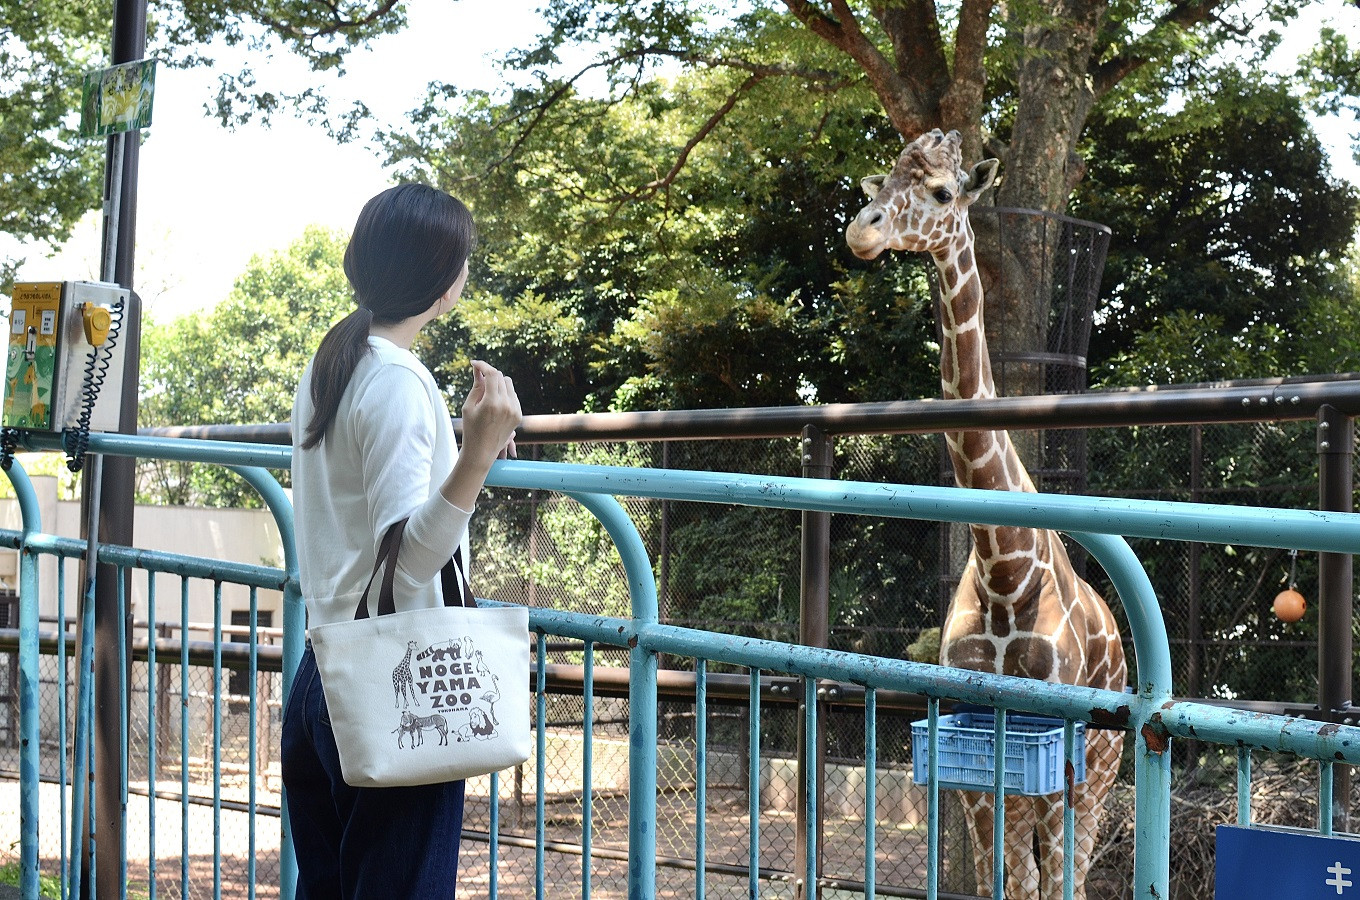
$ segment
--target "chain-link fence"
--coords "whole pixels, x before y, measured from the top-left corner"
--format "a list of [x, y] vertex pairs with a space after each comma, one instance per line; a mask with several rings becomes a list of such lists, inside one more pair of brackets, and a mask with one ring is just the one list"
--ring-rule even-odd
[[[1307, 597], [1317, 597], [1317, 556], [1265, 549], [1135, 539], [1132, 543], [1160, 598], [1173, 650], [1176, 694], [1224, 699], [1278, 701], [1308, 707], [1317, 701], [1317, 624], [1313, 609], [1298, 623], [1284, 623], [1271, 612], [1273, 596], [1292, 583]], [[662, 618], [669, 623], [794, 642], [799, 634], [800, 558], [799, 513], [768, 509], [623, 498], [656, 563]], [[1291, 422], [1179, 427], [1108, 428], [1085, 435], [1086, 492], [1101, 495], [1298, 509], [1318, 505], [1315, 424]], [[931, 658], [939, 650], [930, 630], [939, 627], [968, 549], [968, 529], [947, 524], [837, 516], [831, 521], [830, 646], [885, 657]], [[562, 497], [499, 492], [481, 506], [476, 541], [480, 590], [495, 598], [603, 614], [620, 614], [627, 603], [611, 541], [589, 515]], [[882, 815], [877, 870], [881, 891], [915, 891], [924, 885], [924, 796], [910, 781], [911, 710], [880, 715], [878, 756]], [[541, 459], [777, 475], [800, 475], [801, 456], [795, 439], [773, 441], [624, 443], [537, 448]], [[862, 711], [836, 712], [826, 727], [828, 763], [823, 797], [824, 876], [853, 882], [859, 873], [835, 868], [862, 857], [862, 768], [864, 756]], [[1206, 801], [1211, 792], [1231, 794], [1236, 760], [1190, 742], [1178, 743], [1176, 763], [1194, 808], [1180, 817], [1173, 863], [1177, 897], [1199, 897], [1212, 888], [1212, 874], [1187, 832], [1211, 836], [1214, 823], [1231, 820], [1235, 810]], [[773, 885], [785, 884], [794, 863], [796, 708], [762, 717], [761, 860]], [[871, 482], [936, 484], [950, 479], [937, 436], [861, 436], [836, 438], [836, 477]], [[1131, 787], [1126, 780], [1114, 792], [1091, 878], [1107, 897], [1126, 889], [1131, 857]], [[950, 798], [944, 812], [943, 890], [972, 892], [972, 862], [957, 800]], [[1271, 782], [1269, 802], [1276, 820], [1306, 819], [1309, 806], [1316, 810], [1316, 773], [1306, 770]], [[660, 854], [693, 860], [693, 798], [674, 786], [665, 795], [684, 809], [684, 828], [657, 823]], [[708, 786], [710, 834], [728, 817], [745, 817], [747, 784], [718, 779]], [[678, 751], [694, 743], [693, 703], [663, 703], [664, 735]], [[718, 735], [743, 733], [743, 705], [711, 708], [708, 734], [713, 747], [745, 753], [741, 740], [720, 744]], [[1075, 562], [1124, 620], [1103, 574], [1069, 541]], [[720, 842], [732, 865], [744, 864], [741, 839]], [[1039, 471], [1039, 490], [1071, 490], [1066, 474], [1046, 480]], [[730, 896], [744, 895], [744, 880], [733, 877]]]

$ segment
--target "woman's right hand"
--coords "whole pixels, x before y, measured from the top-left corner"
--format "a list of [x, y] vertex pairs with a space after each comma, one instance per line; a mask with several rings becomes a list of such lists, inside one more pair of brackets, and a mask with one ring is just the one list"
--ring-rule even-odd
[[516, 429], [522, 421], [521, 406], [511, 378], [484, 361], [473, 360], [473, 386], [466, 399], [463, 410], [463, 445], [460, 454], [471, 454], [478, 462], [485, 462], [488, 468], [495, 459], [514, 454], [513, 443]]
[[447, 501], [458, 508], [469, 511], [473, 509], [491, 466], [498, 457], [511, 446], [515, 430], [522, 418], [520, 404], [511, 379], [483, 361], [473, 361], [474, 382], [463, 407], [463, 442], [453, 470], [440, 490]]

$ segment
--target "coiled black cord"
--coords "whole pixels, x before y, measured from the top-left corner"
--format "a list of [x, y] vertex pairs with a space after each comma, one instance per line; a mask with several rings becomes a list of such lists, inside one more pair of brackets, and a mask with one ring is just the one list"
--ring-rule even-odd
[[81, 407], [77, 419], [76, 428], [63, 431], [63, 446], [67, 454], [67, 467], [72, 473], [81, 471], [89, 443], [91, 420], [100, 389], [106, 380], [112, 357], [122, 326], [125, 304], [124, 298], [120, 297], [110, 312], [110, 328], [107, 340], [102, 347], [92, 347], [85, 367], [81, 390]]
[[0, 431], [0, 470], [8, 472], [12, 466], [20, 435], [19, 429], [12, 427], [2, 427]]

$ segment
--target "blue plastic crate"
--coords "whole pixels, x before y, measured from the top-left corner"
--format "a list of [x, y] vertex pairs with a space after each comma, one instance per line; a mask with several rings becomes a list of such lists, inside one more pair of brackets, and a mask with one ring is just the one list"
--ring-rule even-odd
[[[1040, 796], [1061, 792], [1064, 783], [1063, 720], [1043, 717], [1008, 714], [1006, 718], [1005, 762], [1003, 780], [1004, 794]], [[940, 716], [938, 723], [938, 745], [937, 771], [939, 786], [949, 788], [990, 792], [994, 789], [995, 713], [966, 712]], [[927, 784], [928, 748], [928, 720], [919, 720], [912, 725], [913, 783]], [[1083, 783], [1086, 777], [1084, 723], [1074, 724], [1075, 764], [1075, 783]]]

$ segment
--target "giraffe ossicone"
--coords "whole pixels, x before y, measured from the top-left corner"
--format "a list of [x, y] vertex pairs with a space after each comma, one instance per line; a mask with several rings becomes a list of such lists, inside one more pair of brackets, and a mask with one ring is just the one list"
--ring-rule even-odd
[[[1122, 691], [1128, 675], [1117, 623], [1103, 599], [1074, 570], [1060, 537], [1052, 531], [1010, 526], [969, 525], [973, 544], [941, 634], [941, 663], [949, 666]], [[947, 399], [983, 399], [997, 396], [984, 329], [984, 300], [968, 210], [995, 181], [998, 161], [986, 160], [964, 171], [959, 133], [934, 130], [907, 144], [890, 173], [861, 180], [869, 201], [846, 228], [847, 245], [859, 257], [872, 260], [887, 249], [930, 253], [939, 272], [942, 394]], [[1063, 804], [1061, 796], [1005, 798], [1006, 898], [1063, 897]], [[1117, 774], [1123, 742], [1122, 731], [1087, 731], [1087, 780], [1072, 793], [1078, 824], [1075, 845], [1073, 898], [1082, 900], [1105, 799]], [[944, 435], [957, 485], [970, 488], [1035, 492], [1033, 483], [1006, 431], [968, 431]], [[989, 892], [992, 884], [992, 795], [963, 793], [974, 848], [979, 892]]]

